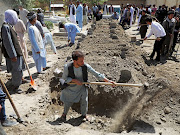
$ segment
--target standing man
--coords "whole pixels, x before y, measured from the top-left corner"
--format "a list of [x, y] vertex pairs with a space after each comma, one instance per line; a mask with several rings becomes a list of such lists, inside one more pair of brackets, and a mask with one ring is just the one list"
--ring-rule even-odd
[[42, 14], [42, 9], [38, 9], [37, 12], [37, 20], [41, 23], [43, 27], [45, 27], [44, 16], [43, 12]]
[[144, 39], [146, 35], [148, 27], [147, 23], [146, 22], [147, 15], [146, 14], [146, 10], [142, 10], [142, 15], [139, 23], [140, 27], [140, 31], [141, 39]]
[[98, 13], [102, 8], [99, 2], [98, 3], [97, 8], [98, 6]]
[[[22, 20], [20, 19], [19, 18], [15, 26], [14, 27], [18, 37], [19, 41], [20, 44], [23, 52], [26, 60], [28, 60], [28, 53], [26, 44], [24, 34], [26, 32], [26, 28]], [[17, 13], [18, 15], [18, 12]]]
[[103, 9], [103, 15], [107, 15], [108, 13], [108, 8], [106, 2], [104, 2]]
[[103, 74], [101, 74], [96, 71], [88, 64], [84, 63], [84, 59], [85, 55], [80, 51], [74, 51], [73, 53], [72, 51], [72, 56], [73, 62], [69, 63], [64, 66], [64, 72], [61, 80], [65, 82], [66, 83], [71, 83], [69, 82], [76, 83], [70, 85], [63, 90], [61, 94], [60, 99], [64, 104], [64, 111], [61, 117], [62, 122], [63, 121], [66, 121], [66, 116], [69, 110], [69, 108], [74, 104], [72, 103], [76, 103], [80, 102], [81, 106], [81, 116], [82, 120], [84, 118], [88, 119], [86, 115], [88, 110], [88, 89], [81, 83], [83, 82], [87, 82], [88, 80], [88, 72], [89, 72], [95, 76], [97, 78], [102, 81], [114, 83], [106, 78]]
[[132, 26], [133, 22], [134, 10], [134, 9], [131, 4], [129, 5], [131, 14], [130, 21], [130, 28]]
[[163, 54], [165, 55], [169, 53], [171, 51], [172, 47], [171, 41], [172, 41], [174, 37], [173, 33], [174, 35], [174, 30], [176, 22], [174, 18], [173, 19], [174, 15], [174, 11], [169, 11], [168, 14], [167, 18], [163, 21], [163, 24], [162, 24], [165, 30], [166, 34], [165, 42], [163, 44]]
[[98, 8], [94, 2], [94, 6], [92, 8], [94, 17], [97, 17], [98, 12]]
[[28, 21], [27, 17], [26, 17], [29, 12], [28, 10], [24, 9], [22, 5], [20, 5], [19, 8], [19, 14], [20, 18], [23, 22], [25, 26], [26, 26], [26, 25]]
[[87, 23], [87, 18], [88, 8], [85, 2], [83, 5], [83, 25], [86, 25]]
[[68, 23], [64, 24], [60, 22], [59, 24], [59, 28], [63, 28], [67, 31], [68, 35], [68, 41], [69, 45], [67, 45], [71, 47], [75, 42], [76, 33], [79, 33], [80, 32], [79, 28], [76, 24], [70, 23]]
[[152, 22], [152, 18], [148, 17], [146, 19], [146, 23], [149, 25], [151, 25], [151, 30], [148, 36], [143, 39], [145, 40], [150, 37], [150, 36], [154, 34], [154, 35], [156, 38], [154, 45], [153, 51], [151, 55], [150, 54], [150, 59], [154, 59], [153, 58], [155, 54], [155, 52], [157, 52], [157, 56], [155, 60], [158, 61], [160, 61], [160, 53], [162, 46], [163, 43], [165, 39], [166, 34], [164, 29], [160, 23], [156, 22]]
[[109, 8], [109, 14], [112, 15], [114, 11], [114, 9], [111, 3], [111, 6]]
[[6, 60], [7, 71], [12, 73], [12, 88], [15, 89], [16, 92], [20, 94], [23, 91], [18, 87], [20, 86], [22, 82], [22, 78], [23, 74], [22, 70], [24, 67], [23, 59], [22, 54], [22, 53], [18, 40], [17, 35], [13, 28], [13, 24], [14, 25], [17, 23], [18, 19], [17, 13], [14, 11], [9, 9], [5, 11], [5, 21], [2, 26], [1, 30], [2, 44], [2, 51]]
[[82, 31], [83, 23], [83, 8], [79, 1], [77, 1], [77, 5], [76, 14], [76, 21], [78, 25], [81, 29]]
[[76, 8], [74, 4], [73, 5], [73, 1], [71, 1], [69, 7], [69, 11], [70, 19], [71, 23], [77, 24], [76, 23]]
[[32, 52], [33, 58], [35, 62], [37, 71], [38, 74], [42, 73], [42, 69], [43, 67], [43, 71], [47, 69], [46, 64], [46, 53], [45, 46], [43, 42], [41, 34], [37, 27], [35, 26], [37, 18], [36, 14], [33, 12], [29, 12], [31, 13], [28, 13], [27, 17], [29, 20], [30, 25], [29, 25], [27, 29], [29, 38], [32, 46], [31, 45], [32, 49]]

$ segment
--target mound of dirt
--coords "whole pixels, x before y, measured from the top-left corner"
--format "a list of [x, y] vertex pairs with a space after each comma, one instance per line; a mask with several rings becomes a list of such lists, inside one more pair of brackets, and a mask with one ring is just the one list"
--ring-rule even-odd
[[[144, 87], [140, 88], [128, 87], [119, 87], [101, 86], [91, 85], [89, 91], [89, 108], [88, 113], [92, 115], [99, 116], [104, 116], [108, 118], [112, 118], [115, 117], [115, 121], [110, 125], [100, 127], [103, 130], [116, 132], [120, 132], [124, 130], [130, 131], [138, 118], [145, 116], [143, 113], [148, 112], [149, 104], [152, 106], [154, 98], [158, 95], [164, 91], [170, 91], [170, 86], [169, 81], [163, 77], [157, 77], [154, 72], [154, 68], [150, 67], [144, 63], [144, 60], [142, 56], [146, 56], [147, 54], [139, 48], [130, 43], [129, 37], [125, 34], [123, 29], [119, 26], [114, 27], [110, 27], [111, 21], [105, 20], [97, 22], [96, 27], [92, 35], [87, 36], [80, 44], [80, 48], [86, 55], [85, 62], [91, 65], [95, 69], [100, 72], [105, 74], [106, 77], [116, 82], [127, 83], [143, 83], [148, 82], [150, 86], [146, 90]], [[58, 105], [63, 105], [59, 99], [60, 95], [58, 84], [58, 79], [54, 77], [51, 81], [50, 85], [52, 94], [52, 103]], [[72, 108], [79, 113], [79, 104], [75, 104]], [[111, 36], [111, 32], [116, 33], [117, 39], [113, 39]], [[89, 81], [94, 81], [97, 79], [90, 75], [89, 76]], [[57, 64], [51, 72], [57, 67], [62, 67], [61, 63]]]
[[[36, 96], [31, 100], [35, 105], [35, 100], [38, 100], [36, 107], [32, 107], [24, 116], [28, 119], [31, 119], [23, 126], [9, 129], [5, 130], [9, 133], [19, 132], [22, 134], [30, 133], [35, 134], [73, 134], [78, 125], [78, 132], [84, 134], [86, 133], [82, 131], [79, 128], [86, 130], [90, 134], [103, 134], [111, 132], [119, 133], [125, 130], [129, 132], [132, 130], [140, 128], [140, 130], [147, 128], [146, 132], [151, 133], [155, 133], [155, 127], [161, 128], [172, 127], [176, 131], [180, 133], [179, 127], [180, 119], [180, 114], [178, 109], [180, 108], [179, 87], [180, 72], [178, 70], [180, 64], [171, 62], [163, 65], [159, 64], [154, 65], [150, 65], [147, 59], [147, 53], [140, 47], [130, 42], [130, 38], [126, 34], [122, 27], [116, 24], [116, 22], [111, 20], [101, 20], [92, 25], [91, 33], [86, 37], [81, 38], [78, 43], [79, 49], [83, 51], [85, 55], [85, 62], [89, 64], [97, 71], [104, 74], [107, 78], [119, 83], [132, 83], [136, 84], [148, 82], [145, 87], [125, 87], [123, 86], [115, 87], [100, 85], [90, 85], [89, 92], [89, 105], [88, 114], [90, 117], [90, 121], [83, 122], [78, 119], [79, 115], [79, 103], [73, 105], [72, 109], [69, 112], [67, 118], [67, 122], [63, 123], [59, 123], [58, 120], [63, 111], [63, 104], [60, 100], [61, 91], [59, 85], [59, 78], [55, 77], [53, 73], [56, 69], [63, 70], [64, 63], [71, 61], [70, 57], [72, 52], [76, 48], [75, 46], [69, 47], [64, 46], [66, 38], [54, 37], [55, 44], [58, 44], [57, 50], [59, 54], [57, 62], [51, 66], [51, 68], [47, 70], [45, 74], [37, 76], [38, 85], [40, 89], [35, 93], [27, 93], [26, 98]], [[93, 75], [89, 74], [89, 81], [98, 81]], [[28, 89], [28, 84], [22, 84], [21, 89]], [[50, 55], [52, 53], [48, 47], [47, 51]], [[9, 78], [5, 76], [4, 81], [7, 82]], [[42, 94], [42, 96], [38, 95], [38, 99], [36, 94]], [[52, 55], [51, 59], [56, 59]], [[21, 127], [25, 130], [21, 132]]]

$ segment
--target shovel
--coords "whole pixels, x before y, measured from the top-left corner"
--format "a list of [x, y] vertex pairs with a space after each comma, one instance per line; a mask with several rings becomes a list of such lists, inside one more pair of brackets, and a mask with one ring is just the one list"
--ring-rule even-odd
[[22, 49], [21, 44], [20, 46], [23, 57], [26, 67], [27, 70], [31, 81], [30, 82], [30, 83], [32, 87], [35, 91], [37, 90], [37, 86], [36, 86], [34, 81], [30, 72], [29, 67], [26, 60], [23, 52]]
[[21, 119], [19, 114], [12, 99], [4, 83], [1, 79], [0, 77], [0, 82], [2, 86], [3, 90], [6, 94], [15, 112], [17, 116], [17, 121], [20, 123], [24, 122], [21, 120], [23, 119]]
[[[141, 84], [137, 84], [123, 83], [113, 83], [115, 84], [108, 82], [82, 82], [82, 84], [90, 84], [101, 85], [105, 85], [118, 86], [122, 86], [135, 87], [143, 87], [144, 85], [140, 83]], [[70, 84], [76, 84], [74, 83], [67, 83]]]
[[[131, 37], [131, 42], [136, 42], [137, 40], [144, 41], [144, 39], [138, 39], [135, 37]], [[155, 39], [145, 39], [148, 40], [157, 40]]]

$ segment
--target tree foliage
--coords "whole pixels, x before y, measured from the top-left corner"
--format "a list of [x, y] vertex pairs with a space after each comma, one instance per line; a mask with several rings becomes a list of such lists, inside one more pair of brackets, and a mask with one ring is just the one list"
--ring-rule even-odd
[[33, 2], [34, 4], [35, 0], [6, 0], [6, 4], [10, 5], [12, 8], [17, 8], [19, 4], [20, 5], [21, 5], [25, 8], [29, 9], [33, 7], [34, 6]]

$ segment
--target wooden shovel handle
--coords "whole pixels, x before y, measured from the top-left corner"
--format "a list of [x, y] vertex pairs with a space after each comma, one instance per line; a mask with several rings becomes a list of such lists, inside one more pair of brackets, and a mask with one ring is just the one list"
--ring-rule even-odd
[[[89, 84], [102, 85], [111, 85], [112, 86], [113, 85], [118, 86], [122, 86], [135, 87], [141, 87], [144, 85], [142, 84], [136, 84], [122, 83], [115, 83], [115, 84], [108, 82], [83, 82], [83, 84]], [[67, 83], [70, 84], [76, 84], [74, 83]]]
[[20, 119], [21, 119], [19, 114], [12, 99], [5, 85], [1, 79], [0, 77], [0, 82], [2, 86], [3, 90], [6, 94], [15, 112], [19, 120]]

